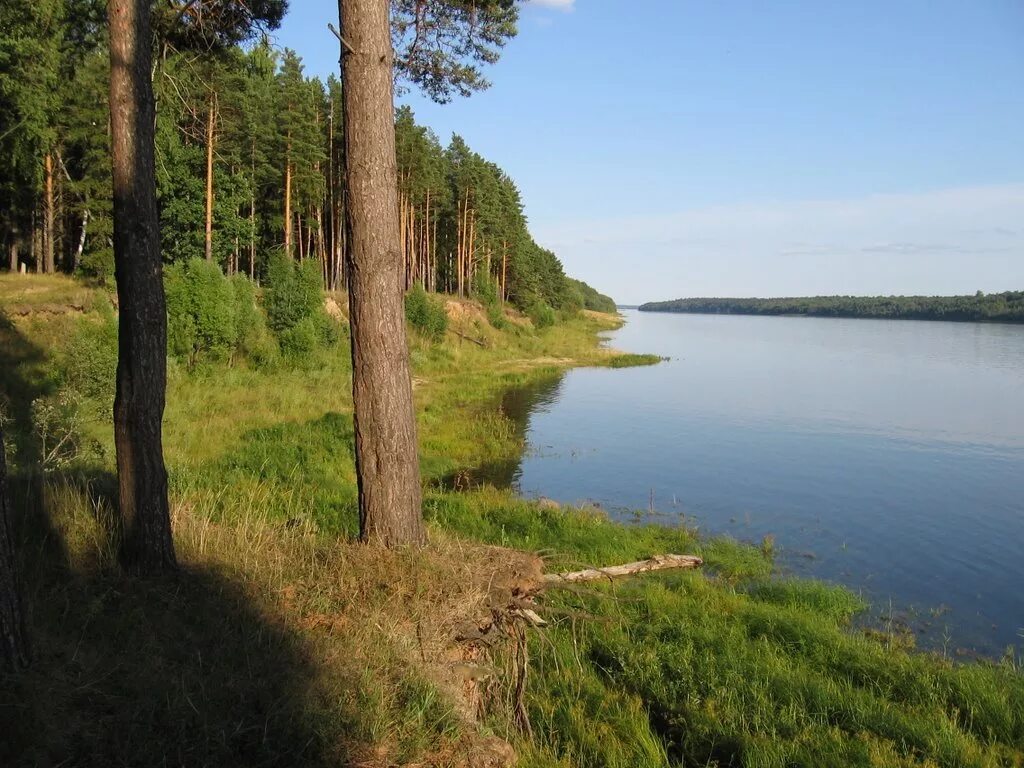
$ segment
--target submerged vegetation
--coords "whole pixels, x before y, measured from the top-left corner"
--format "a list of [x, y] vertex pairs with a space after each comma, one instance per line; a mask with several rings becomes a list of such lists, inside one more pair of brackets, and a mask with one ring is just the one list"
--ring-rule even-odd
[[[367, 765], [500, 765], [547, 766], [1010, 766], [1024, 763], [1024, 680], [1016, 659], [963, 664], [908, 648], [902, 638], [856, 629], [850, 622], [864, 602], [845, 589], [812, 581], [773, 578], [770, 550], [657, 525], [615, 523], [596, 508], [555, 508], [488, 487], [446, 492], [437, 482], [462, 470], [519, 456], [523, 438], [497, 405], [506, 389], [540, 381], [556, 367], [654, 362], [599, 349], [597, 332], [617, 326], [617, 318], [585, 313], [540, 330], [524, 315], [505, 309], [497, 328], [484, 302], [452, 301], [444, 310], [446, 332], [410, 336], [430, 544], [423, 551], [389, 551], [353, 543], [358, 529], [348, 354], [321, 340], [299, 354], [256, 357], [231, 345], [185, 347], [171, 366], [164, 439], [181, 576], [168, 584], [124, 576], [115, 565], [109, 410], [117, 327], [107, 294], [65, 278], [0, 276], [0, 380], [12, 462], [18, 548], [28, 590], [36, 660], [30, 671], [0, 678], [0, 762], [6, 765], [67, 764]], [[707, 563], [701, 572], [665, 573], [543, 594], [537, 609], [549, 625], [530, 629], [517, 625], [505, 642], [465, 640], [496, 608], [495, 586], [529, 571], [539, 552], [548, 571], [616, 564], [667, 552], [698, 553]], [[275, 350], [285, 330], [269, 318], [269, 284], [226, 313], [202, 339], [254, 327]], [[39, 467], [39, 404], [62, 403], [48, 429], [76, 436], [60, 463]], [[306, 306], [305, 318], [345, 303], [340, 296]], [[187, 310], [197, 329], [212, 322], [199, 301]], [[343, 320], [329, 318], [339, 334], [348, 333]]]
[[691, 298], [647, 303], [640, 306], [640, 311], [714, 314], [773, 315], [799, 315], [827, 317], [1002, 322], [1024, 322], [1024, 291], [985, 294], [980, 291], [972, 296], [899, 296], [877, 297], [831, 296], [796, 298]]

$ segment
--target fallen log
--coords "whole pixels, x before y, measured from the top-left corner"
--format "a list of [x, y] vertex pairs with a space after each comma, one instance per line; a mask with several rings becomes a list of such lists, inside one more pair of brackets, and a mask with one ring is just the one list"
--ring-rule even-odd
[[447, 329], [452, 333], [462, 339], [473, 343], [485, 349], [487, 346], [486, 342], [473, 338], [458, 331], [454, 329]]
[[629, 576], [647, 572], [670, 569], [690, 569], [699, 567], [704, 564], [702, 558], [690, 555], [665, 554], [654, 556], [646, 560], [620, 565], [603, 568], [593, 568], [579, 571], [555, 574], [546, 574], [543, 578], [546, 587], [563, 583], [575, 583]]

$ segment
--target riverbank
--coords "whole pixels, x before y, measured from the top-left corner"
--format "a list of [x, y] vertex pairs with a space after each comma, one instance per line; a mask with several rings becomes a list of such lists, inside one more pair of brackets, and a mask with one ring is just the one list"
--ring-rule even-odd
[[[112, 452], [101, 398], [85, 398], [90, 456], [40, 478], [21, 466], [18, 478], [22, 544], [38, 661], [26, 676], [1, 681], [5, 763], [356, 765], [508, 765], [513, 747], [522, 766], [740, 765], [1020, 765], [1024, 759], [1024, 682], [1015, 662], [964, 665], [908, 650], [900, 634], [855, 632], [849, 622], [863, 603], [848, 591], [814, 582], [771, 580], [771, 552], [675, 528], [615, 524], [593, 509], [550, 508], [489, 488], [460, 492], [430, 489], [424, 499], [432, 543], [423, 553], [388, 553], [348, 543], [355, 525], [348, 356], [327, 351], [302, 366], [265, 371], [221, 364], [171, 372], [165, 442], [182, 576], [174, 585], [145, 583], [120, 576], [107, 543]], [[599, 348], [598, 336], [621, 321], [591, 313], [540, 332], [516, 315], [499, 331], [472, 302], [448, 307], [453, 331], [441, 344], [412, 340], [424, 479], [429, 488], [460, 470], [515, 457], [524, 440], [496, 405], [502, 392], [574, 365], [615, 365], [616, 354]], [[548, 627], [516, 631], [525, 644], [466, 639], [505, 599], [494, 587], [528, 575], [542, 552], [546, 571], [619, 563], [665, 552], [702, 554], [705, 572], [655, 575], [578, 591], [549, 591], [538, 608]], [[18, 406], [54, 390], [54, 368], [83, 324], [102, 324], [101, 300], [88, 291], [80, 310], [27, 312], [0, 323], [3, 392]], [[38, 281], [27, 299], [17, 278], [0, 278], [0, 307], [61, 304], [55, 294], [80, 296], [77, 283]]]

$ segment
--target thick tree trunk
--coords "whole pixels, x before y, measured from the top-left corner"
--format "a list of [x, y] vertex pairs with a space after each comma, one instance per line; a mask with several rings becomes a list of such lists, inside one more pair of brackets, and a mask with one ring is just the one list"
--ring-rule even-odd
[[44, 258], [43, 271], [50, 274], [55, 273], [55, 201], [54, 188], [53, 157], [51, 152], [47, 152], [44, 159], [44, 181], [45, 187], [44, 210], [44, 227], [43, 238]]
[[166, 315], [161, 263], [154, 155], [154, 129], [155, 107], [151, 81], [150, 0], [108, 0], [111, 62], [110, 89], [111, 110], [115, 273], [119, 307], [119, 347], [114, 410], [114, 428], [117, 459], [120, 510], [124, 525], [123, 553], [126, 564], [132, 571], [150, 573], [173, 570], [176, 566], [167, 497], [167, 478], [162, 452], [162, 419], [165, 402], [166, 372]]
[[22, 601], [13, 547], [10, 502], [2, 424], [0, 424], [0, 667], [7, 670], [23, 668], [29, 661], [29, 653]]
[[347, 223], [350, 247], [348, 260], [355, 434], [361, 533], [362, 540], [389, 546], [424, 543], [416, 430], [401, 282], [403, 266], [399, 235], [393, 96], [393, 52], [390, 39], [388, 0], [338, 0], [342, 34], [346, 42], [342, 56]]
[[212, 241], [213, 233], [214, 184], [213, 182], [216, 103], [215, 93], [211, 92], [209, 99], [206, 144], [206, 199], [205, 222], [205, 257], [207, 261], [212, 261], [213, 257]]

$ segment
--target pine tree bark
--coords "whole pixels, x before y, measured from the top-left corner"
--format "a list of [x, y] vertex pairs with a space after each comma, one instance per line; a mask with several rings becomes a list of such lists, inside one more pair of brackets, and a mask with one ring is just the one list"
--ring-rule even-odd
[[54, 186], [53, 157], [51, 152], [47, 152], [44, 159], [44, 184], [45, 188], [44, 209], [44, 229], [43, 238], [44, 258], [43, 271], [49, 274], [55, 273], [55, 205]]
[[29, 664], [29, 649], [25, 624], [25, 618], [13, 547], [10, 500], [2, 425], [0, 425], [0, 667], [7, 670], [17, 670]]
[[290, 155], [291, 155], [291, 140], [289, 135], [288, 152], [288, 157], [286, 161], [285, 178], [284, 224], [285, 252], [289, 257], [292, 255], [292, 222], [291, 201], [292, 171]]
[[167, 494], [167, 478], [162, 451], [162, 419], [165, 405], [167, 337], [156, 190], [154, 147], [155, 106], [151, 80], [151, 3], [147, 0], [109, 0], [108, 11], [111, 63], [110, 88], [115, 274], [119, 306], [119, 341], [114, 418], [120, 510], [124, 525], [123, 558], [128, 569], [140, 573], [157, 573], [176, 569]]
[[386, 546], [419, 545], [425, 541], [416, 432], [402, 290], [403, 265], [399, 231], [393, 97], [393, 53], [390, 37], [388, 0], [338, 0], [341, 28], [345, 43], [342, 59], [347, 224], [349, 248], [348, 262], [356, 458], [359, 494], [361, 540]]

